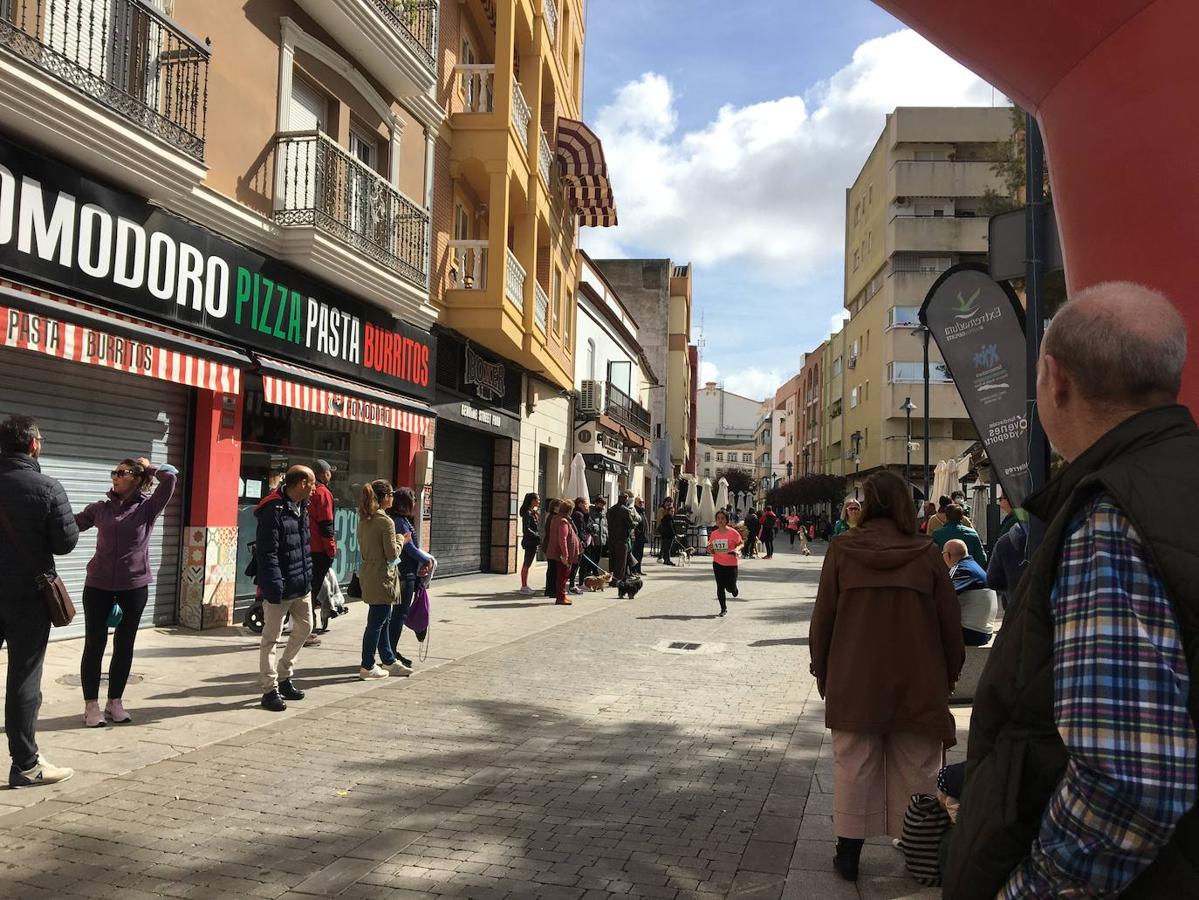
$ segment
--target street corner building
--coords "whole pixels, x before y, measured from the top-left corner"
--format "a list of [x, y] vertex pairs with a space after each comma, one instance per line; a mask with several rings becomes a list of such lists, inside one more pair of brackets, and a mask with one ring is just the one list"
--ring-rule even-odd
[[[515, 494], [537, 481], [562, 484], [570, 431], [577, 227], [616, 221], [601, 147], [579, 119], [583, 15], [573, 0], [471, 4], [382, 0], [274, 0], [254, 5], [126, 0], [0, 3], [0, 415], [33, 414], [47, 439], [42, 466], [64, 484], [76, 509], [106, 494], [112, 462], [139, 454], [178, 466], [185, 478], [152, 538], [153, 582], [145, 621], [204, 629], [237, 623], [255, 591], [245, 574], [255, 506], [290, 465], [326, 459], [335, 467], [336, 576], [346, 583], [358, 566], [356, 501], [362, 485], [378, 477], [416, 488], [423, 534], [449, 573], [512, 569]], [[90, 532], [59, 566], [68, 587], [78, 595], [95, 538]], [[80, 634], [82, 622], [55, 637]]]

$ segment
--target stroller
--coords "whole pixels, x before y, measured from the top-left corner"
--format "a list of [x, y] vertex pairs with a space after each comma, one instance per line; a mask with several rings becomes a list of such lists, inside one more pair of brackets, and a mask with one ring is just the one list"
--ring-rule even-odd
[[[346, 600], [332, 568], [330, 568], [321, 587], [316, 591], [314, 609], [321, 612], [321, 632], [327, 630], [329, 618], [335, 618], [348, 612]], [[261, 593], [257, 592], [254, 601], [246, 611], [243, 620], [243, 627], [256, 634], [261, 634], [265, 626]], [[247, 545], [250, 550], [251, 559], [244, 573], [257, 585], [257, 559], [254, 553], [256, 542], [251, 542]], [[290, 633], [290, 614], [284, 619], [283, 634]]]
[[672, 519], [672, 533], [670, 545], [667, 549], [667, 558], [679, 566], [687, 566], [690, 561], [690, 546], [688, 542], [689, 521], [685, 516], [675, 515]]

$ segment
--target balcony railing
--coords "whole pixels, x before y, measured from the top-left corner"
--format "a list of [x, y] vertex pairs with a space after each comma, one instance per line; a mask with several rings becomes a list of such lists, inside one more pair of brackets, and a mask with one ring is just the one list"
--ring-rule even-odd
[[551, 185], [551, 169], [553, 161], [553, 154], [550, 148], [548, 140], [543, 129], [539, 129], [539, 171], [547, 187]]
[[642, 436], [648, 438], [651, 432], [650, 412], [625, 393], [608, 381], [606, 391], [605, 414], [616, 421], [632, 429]]
[[470, 113], [494, 113], [494, 100], [495, 64], [461, 64], [455, 67], [455, 73], [460, 77], [462, 93], [465, 107], [464, 111]]
[[531, 113], [519, 82], [513, 81], [512, 109], [511, 114], [512, 122], [520, 136], [527, 141], [531, 119]]
[[438, 0], [373, 0], [374, 4], [380, 11], [385, 19], [392, 25], [412, 51], [422, 58], [430, 67], [434, 66], [438, 35]]
[[547, 330], [547, 326], [549, 305], [549, 299], [545, 290], [539, 283], [535, 283], [536, 301], [535, 320], [537, 325], [544, 334]]
[[278, 135], [276, 149], [277, 194], [274, 220], [284, 226], [311, 226], [330, 234], [421, 287], [428, 285], [429, 214], [405, 197], [385, 179], [321, 132], [293, 132]]
[[507, 265], [505, 291], [508, 298], [517, 308], [523, 311], [524, 307], [524, 287], [527, 276], [526, 271], [510, 248], [507, 248]]
[[451, 240], [449, 244], [450, 252], [450, 272], [451, 286], [456, 289], [469, 290], [482, 290], [486, 289], [488, 250], [489, 242], [485, 240]]
[[558, 13], [556, 4], [556, 0], [543, 0], [543, 14], [547, 30], [549, 34], [551, 42], [556, 42], [557, 37], [558, 19]]
[[162, 13], [139, 0], [0, 0], [0, 46], [42, 69], [196, 159], [204, 159], [210, 43], [201, 43]]

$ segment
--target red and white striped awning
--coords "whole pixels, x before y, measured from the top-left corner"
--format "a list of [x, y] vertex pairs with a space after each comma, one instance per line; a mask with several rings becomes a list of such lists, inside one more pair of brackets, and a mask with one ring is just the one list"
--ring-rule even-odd
[[[0, 346], [36, 352], [66, 361], [95, 366], [222, 393], [239, 394], [241, 390], [241, 370], [236, 364], [204, 357], [154, 343], [155, 333], [176, 342], [183, 341], [202, 350], [205, 342], [180, 332], [155, 326], [58, 295], [0, 279]], [[7, 297], [32, 299], [37, 302], [36, 312], [16, 306]], [[73, 313], [86, 316], [92, 324], [81, 324], [65, 319]], [[136, 328], [137, 338], [118, 332], [121, 326]], [[107, 331], [101, 326], [109, 321], [118, 327]], [[57, 315], [46, 315], [43, 310], [62, 311]]]
[[556, 158], [564, 187], [567, 206], [578, 214], [580, 225], [610, 227], [617, 225], [617, 216], [602, 144], [588, 126], [580, 121], [564, 118], [558, 118]]
[[383, 427], [423, 436], [436, 414], [421, 402], [359, 385], [328, 375], [260, 356], [259, 360], [262, 370], [263, 394], [266, 402], [285, 407]]

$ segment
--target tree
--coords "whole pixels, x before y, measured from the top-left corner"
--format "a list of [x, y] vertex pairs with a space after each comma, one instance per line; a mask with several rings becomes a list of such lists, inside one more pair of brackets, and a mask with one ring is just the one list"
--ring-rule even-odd
[[730, 492], [740, 493], [745, 492], [754, 493], [756, 486], [755, 479], [749, 471], [738, 468], [717, 468], [716, 473], [716, 481], [721, 477], [725, 478]]

